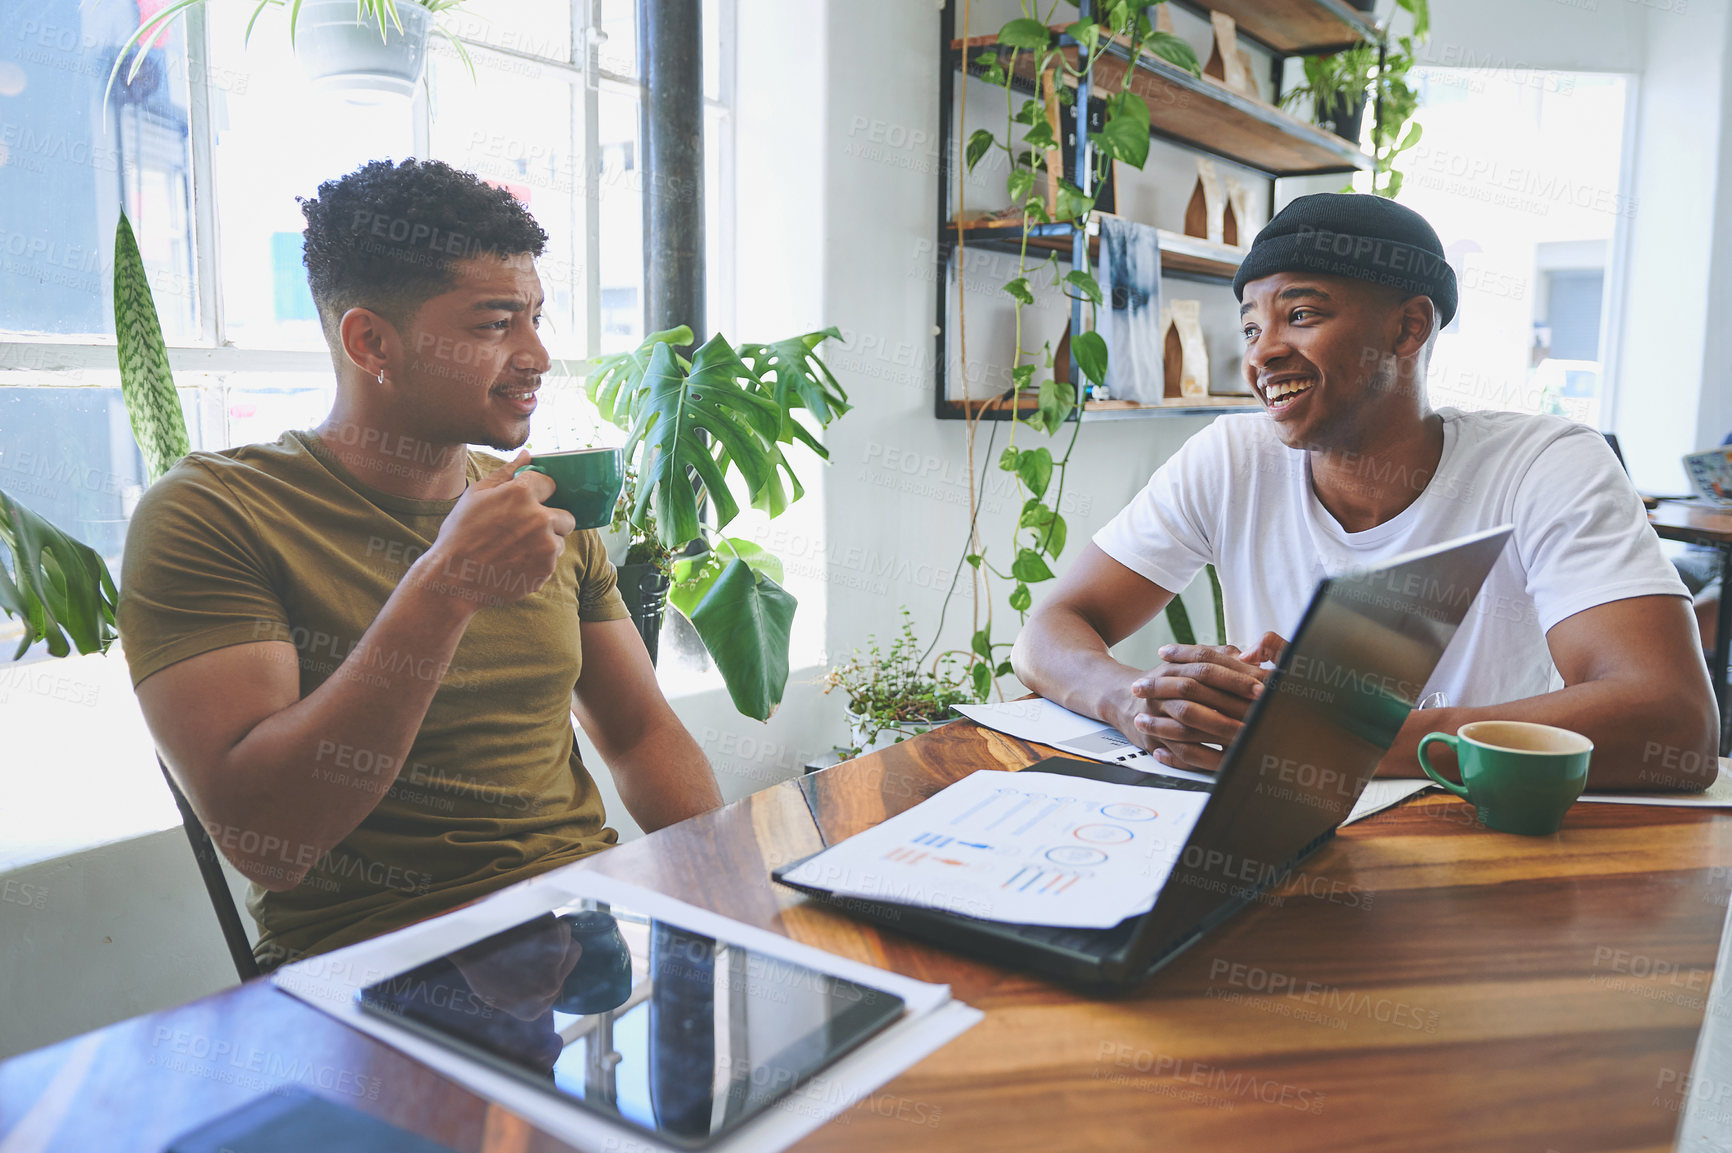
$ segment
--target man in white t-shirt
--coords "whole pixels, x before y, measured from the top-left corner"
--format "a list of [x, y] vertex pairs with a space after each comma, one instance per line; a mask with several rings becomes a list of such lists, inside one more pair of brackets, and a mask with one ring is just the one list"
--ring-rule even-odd
[[[1637, 496], [1600, 434], [1559, 417], [1430, 408], [1423, 386], [1431, 343], [1456, 310], [1456, 284], [1434, 230], [1413, 211], [1374, 195], [1322, 194], [1296, 199], [1259, 234], [1235, 280], [1245, 342], [1245, 373], [1265, 412], [1219, 417], [1159, 468], [1143, 491], [1099, 533], [1033, 613], [1011, 656], [1019, 679], [1045, 697], [1107, 722], [1172, 765], [1212, 770], [1235, 734], [1320, 577], [1509, 522], [1515, 531], [1424, 692], [1446, 702], [1412, 715], [1379, 770], [1387, 775], [1418, 775], [1415, 747], [1422, 734], [1488, 718], [1530, 720], [1580, 731], [1596, 744], [1589, 780], [1596, 787], [1700, 790], [1715, 777], [1719, 723], [1685, 588], [1663, 556]], [[1217, 566], [1230, 636], [1250, 646], [1165, 646], [1153, 670], [1114, 660], [1108, 649], [1148, 623], [1208, 562]]]

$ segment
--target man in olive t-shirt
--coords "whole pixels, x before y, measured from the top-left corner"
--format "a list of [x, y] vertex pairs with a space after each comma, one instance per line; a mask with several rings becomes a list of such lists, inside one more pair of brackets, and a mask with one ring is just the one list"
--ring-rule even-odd
[[144, 495], [129, 528], [118, 618], [133, 681], [158, 747], [221, 851], [254, 883], [248, 904], [262, 931], [256, 953], [265, 965], [350, 943], [431, 915], [615, 843], [570, 725], [573, 708], [612, 771], [628, 809], [652, 830], [720, 803], [706, 760], [662, 697], [595, 530], [574, 531], [571, 515], [543, 505], [553, 482], [466, 445], [522, 446], [548, 357], [534, 330], [543, 294], [532, 263], [546, 236], [509, 194], [436, 162], [375, 163], [322, 187], [305, 205], [308, 276], [333, 350], [339, 388], [335, 408], [318, 429], [228, 451], [190, 454]]

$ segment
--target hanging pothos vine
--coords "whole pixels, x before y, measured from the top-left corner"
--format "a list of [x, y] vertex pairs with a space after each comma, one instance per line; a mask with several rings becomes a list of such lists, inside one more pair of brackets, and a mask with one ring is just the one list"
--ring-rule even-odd
[[[1015, 335], [1009, 392], [981, 405], [968, 405], [966, 366], [963, 374], [968, 420], [967, 444], [972, 477], [976, 425], [989, 409], [1008, 398], [1010, 405], [1010, 441], [998, 458], [998, 468], [1014, 475], [1020, 510], [1011, 538], [1012, 560], [1007, 571], [991, 563], [976, 530], [982, 486], [970, 483], [970, 535], [965, 560], [973, 568], [975, 621], [966, 667], [977, 699], [984, 701], [1011, 665], [994, 655], [1012, 642], [993, 640], [990, 576], [1013, 583], [1007, 603], [1023, 622], [1033, 602], [1032, 586], [1055, 577], [1053, 566], [1067, 543], [1067, 525], [1060, 511], [1065, 479], [1081, 423], [1076, 419], [1060, 459], [1047, 446], [1019, 447], [1017, 439], [1021, 425], [1053, 437], [1078, 411], [1084, 397], [1075, 383], [1056, 380], [1050, 341], [1034, 352], [1023, 349], [1023, 309], [1035, 301], [1029, 277], [1051, 264], [1054, 285], [1068, 298], [1088, 304], [1089, 329], [1071, 333], [1071, 349], [1082, 377], [1092, 386], [1104, 383], [1109, 356], [1106, 343], [1093, 329], [1095, 309], [1102, 304], [1102, 291], [1086, 262], [1062, 274], [1054, 253], [1035, 266], [1029, 264], [1030, 229], [1041, 224], [1068, 221], [1085, 228], [1095, 197], [1049, 164], [1062, 153], [1056, 119], [1039, 95], [1045, 89], [1057, 106], [1074, 107], [1076, 79], [1093, 74], [1096, 63], [1115, 42], [1134, 61], [1145, 50], [1200, 77], [1198, 57], [1186, 42], [1154, 27], [1150, 14], [1157, 5], [1117, 0], [1096, 4], [1092, 15], [1062, 28], [1063, 40], [1049, 28], [1059, 0], [1040, 17], [1036, 0], [1021, 0], [1023, 15], [1001, 27], [995, 43], [980, 48], [972, 58], [975, 73], [1004, 91], [1006, 123], [1002, 138], [987, 128], [974, 131], [965, 142], [967, 171], [997, 149], [1010, 161], [1006, 189], [1022, 223], [1016, 275], [1002, 287], [1015, 303]], [[1130, 87], [1136, 69], [1126, 66], [1117, 90], [1105, 93], [1105, 120], [1094, 136], [1092, 188], [1098, 188], [1116, 159], [1141, 170], [1151, 149], [1149, 107]], [[1034, 389], [1037, 407], [1025, 417], [1016, 400]], [[1017, 104], [1018, 78], [1038, 94]], [[1048, 187], [1041, 189], [1037, 177], [1044, 173]]]

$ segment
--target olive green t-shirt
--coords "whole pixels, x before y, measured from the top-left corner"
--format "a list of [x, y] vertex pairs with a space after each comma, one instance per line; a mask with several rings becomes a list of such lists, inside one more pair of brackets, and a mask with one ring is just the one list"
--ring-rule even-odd
[[[572, 532], [553, 578], [530, 596], [481, 608], [471, 619], [401, 767], [367, 750], [322, 741], [315, 771], [328, 785], [366, 788], [384, 772], [396, 781], [358, 828], [315, 860], [300, 885], [283, 893], [253, 885], [247, 904], [263, 932], [255, 953], [266, 964], [378, 935], [613, 844], [618, 835], [604, 824], [603, 802], [581, 760], [572, 729], [571, 694], [583, 666], [579, 623], [622, 619], [628, 615], [596, 531]], [[344, 662], [415, 559], [430, 546], [456, 500], [411, 500], [384, 493], [350, 474], [315, 434], [291, 431], [274, 443], [187, 456], [143, 495], [127, 533], [117, 619], [134, 686], [169, 665], [218, 648], [287, 640], [297, 651], [301, 695], [307, 696]], [[257, 832], [214, 828], [217, 846], [261, 852]], [[387, 679], [412, 671], [380, 653], [364, 671]], [[465, 469], [472, 481], [506, 463], [471, 451]], [[278, 851], [287, 872], [303, 863], [287, 846]]]

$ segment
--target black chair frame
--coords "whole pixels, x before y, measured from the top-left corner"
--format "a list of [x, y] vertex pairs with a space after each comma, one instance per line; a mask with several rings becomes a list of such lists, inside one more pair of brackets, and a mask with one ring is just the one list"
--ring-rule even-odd
[[181, 815], [184, 829], [239, 978], [243, 982], [261, 975], [244, 923], [236, 906], [222, 867], [220, 853], [159, 755], [158, 763]]

